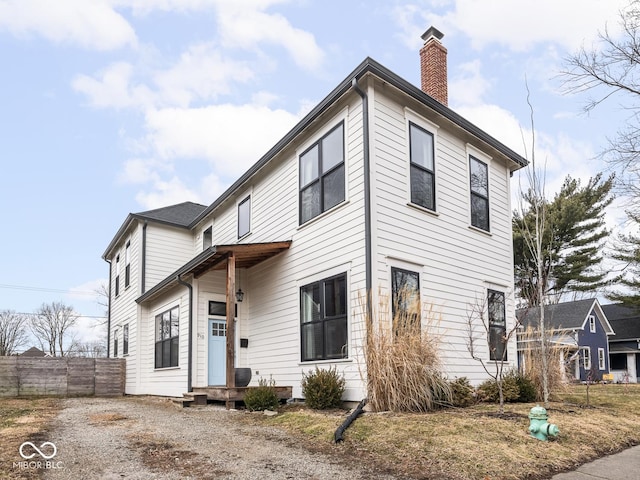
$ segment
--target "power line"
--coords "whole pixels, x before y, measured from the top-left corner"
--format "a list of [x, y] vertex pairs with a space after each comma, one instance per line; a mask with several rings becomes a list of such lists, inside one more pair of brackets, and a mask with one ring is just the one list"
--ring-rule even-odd
[[81, 290], [75, 290], [71, 289], [69, 290], [55, 289], [40, 287], [27, 286], [6, 284], [0, 284], [0, 288], [41, 292], [60, 293], [76, 295], [88, 295], [95, 296], [99, 294], [93, 290], [93, 292]]
[[[74, 313], [79, 317], [87, 318], [102, 319], [106, 319], [109, 317], [105, 316], [87, 315], [85, 315], [78, 313]], [[33, 316], [37, 316], [42, 314], [40, 313], [34, 312], [30, 313], [24, 312], [14, 312], [18, 315]]]

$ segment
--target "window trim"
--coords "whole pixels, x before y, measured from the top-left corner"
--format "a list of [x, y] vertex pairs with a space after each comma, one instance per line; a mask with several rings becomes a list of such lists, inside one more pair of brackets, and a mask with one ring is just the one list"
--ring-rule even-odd
[[[436, 161], [436, 134], [423, 126], [412, 120], [408, 120], [408, 147], [409, 169], [409, 190], [408, 195], [410, 204], [424, 209], [429, 212], [437, 212], [437, 184], [436, 180], [437, 176]], [[431, 153], [432, 157], [433, 169], [431, 170], [413, 161], [411, 153], [412, 152], [411, 143], [412, 136], [411, 135], [412, 127], [431, 136], [432, 142], [432, 149]], [[434, 208], [431, 208], [414, 201], [412, 194], [412, 173], [414, 168], [427, 173], [431, 175], [432, 179], [432, 193], [431, 200]]]
[[[503, 332], [500, 338], [505, 338], [507, 330], [506, 304], [507, 298], [504, 291], [487, 288], [487, 322], [489, 330], [488, 344], [489, 350], [489, 357], [490, 361], [500, 362], [504, 362], [508, 361], [508, 342], [503, 340], [503, 349], [504, 347], [502, 358], [500, 358], [496, 355], [497, 347], [493, 347], [492, 343], [491, 330], [493, 328], [499, 329]], [[503, 315], [502, 322], [498, 323], [492, 320], [492, 316], [491, 301], [492, 295], [500, 295], [502, 298]]]
[[[250, 192], [248, 195], [244, 196], [244, 198], [237, 203], [237, 231], [238, 239], [243, 238], [251, 234], [252, 218], [252, 195]], [[241, 209], [248, 201], [248, 217], [247, 219], [248, 227], [246, 232], [241, 232]]]
[[129, 239], [126, 243], [125, 248], [125, 289], [129, 287], [130, 283], [130, 254], [131, 256], [130, 250], [131, 242]]
[[582, 349], [583, 354], [582, 363], [583, 368], [585, 372], [589, 372], [590, 371], [592, 367], [591, 356], [591, 348], [588, 346], [583, 346]]
[[[154, 316], [154, 327], [155, 331], [154, 340], [154, 368], [157, 370], [168, 368], [180, 367], [180, 344], [180, 305], [175, 305], [172, 307], [162, 311]], [[162, 318], [165, 313], [169, 313], [169, 337], [158, 339], [158, 320], [163, 321]], [[162, 344], [160, 348], [162, 352], [165, 347], [164, 343], [168, 343], [169, 353], [169, 365], [164, 365], [164, 355], [162, 355], [158, 363], [158, 344]], [[178, 334], [173, 336], [171, 330], [172, 320], [172, 312], [177, 310], [178, 328]], [[175, 343], [177, 350], [175, 354], [175, 364], [173, 364], [172, 358], [174, 357], [173, 352], [173, 340], [176, 339]]]
[[115, 328], [114, 330], [113, 345], [113, 358], [118, 358], [119, 354], [118, 349], [118, 344], [119, 328]]
[[[299, 226], [305, 225], [320, 216], [345, 203], [348, 198], [347, 178], [346, 163], [347, 165], [346, 144], [345, 139], [347, 135], [345, 119], [342, 119], [328, 130], [322, 134], [319, 138], [309, 145], [297, 155], [298, 175], [298, 218]], [[322, 171], [322, 141], [336, 131], [338, 128], [342, 128], [342, 161], [330, 167], [328, 171]], [[324, 184], [324, 180], [331, 174], [341, 168], [343, 169], [343, 180], [344, 194], [342, 199], [335, 204], [325, 209], [324, 202], [325, 195]], [[302, 196], [304, 191], [317, 183], [319, 184], [320, 196], [319, 200], [320, 210], [317, 214], [303, 221], [303, 205]], [[317, 177], [311, 180], [304, 185], [301, 184], [301, 158], [316, 147], [318, 148], [317, 169]]]
[[[390, 268], [390, 280], [391, 302], [391, 313], [392, 323], [395, 323], [397, 301], [395, 297], [398, 292], [396, 291], [395, 278], [394, 272], [398, 271], [409, 274], [414, 274], [417, 278], [417, 293], [418, 297], [417, 300], [419, 304], [419, 313], [414, 320], [419, 328], [421, 329], [422, 325], [422, 317], [421, 296], [421, 276], [419, 270], [411, 270], [408, 268], [392, 265]], [[399, 333], [397, 330], [395, 334]]]
[[[489, 166], [489, 162], [483, 160], [477, 155], [470, 151], [468, 154], [469, 190], [469, 218], [471, 227], [476, 228], [484, 232], [491, 232], [491, 219], [490, 196], [490, 186], [489, 177], [490, 171]], [[486, 196], [473, 190], [472, 177], [472, 168], [471, 166], [473, 161], [483, 165], [486, 170], [486, 188], [487, 192]], [[482, 199], [486, 201], [486, 214], [487, 222], [486, 229], [482, 226], [474, 224], [473, 215], [473, 202], [472, 200], [474, 196]]]
[[123, 342], [122, 355], [124, 356], [128, 355], [129, 351], [129, 324], [125, 324], [124, 326], [123, 324]]
[[[346, 271], [342, 272], [299, 285], [298, 289], [299, 293], [299, 314], [300, 336], [300, 362], [305, 364], [316, 362], [344, 361], [349, 359], [349, 277]], [[345, 286], [344, 298], [345, 302], [345, 309], [344, 314], [329, 316], [325, 316], [325, 283], [343, 277]], [[325, 328], [326, 322], [344, 320], [346, 350], [344, 344], [340, 356], [327, 355], [326, 349], [327, 343], [325, 335], [326, 331]], [[304, 326], [310, 324], [320, 324], [322, 333], [322, 354], [321, 358], [305, 358], [304, 338]], [[317, 284], [319, 288], [319, 300], [320, 306], [319, 321], [303, 322], [303, 289], [313, 286]]]
[[[213, 225], [210, 225], [210, 226], [204, 229], [203, 228], [202, 239], [202, 250], [205, 250], [213, 245]], [[207, 237], [209, 237], [208, 240], [208, 246], [207, 243]]]
[[120, 295], [120, 281], [119, 283], [120, 277], [120, 254], [117, 254], [115, 264], [116, 262], [115, 271], [116, 269], [115, 285], [114, 292], [114, 296], [117, 297]]
[[606, 366], [605, 349], [599, 346], [597, 350], [598, 354], [598, 364], [599, 370], [603, 371], [606, 370]]
[[589, 325], [589, 329], [590, 333], [596, 333], [597, 329], [596, 324], [596, 318], [594, 314], [592, 314], [588, 316]]

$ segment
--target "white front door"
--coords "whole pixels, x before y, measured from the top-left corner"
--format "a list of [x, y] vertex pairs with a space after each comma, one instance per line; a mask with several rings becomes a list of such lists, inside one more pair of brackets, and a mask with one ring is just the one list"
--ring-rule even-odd
[[209, 318], [208, 332], [208, 385], [213, 386], [222, 386], [226, 385], [226, 321], [222, 319]]

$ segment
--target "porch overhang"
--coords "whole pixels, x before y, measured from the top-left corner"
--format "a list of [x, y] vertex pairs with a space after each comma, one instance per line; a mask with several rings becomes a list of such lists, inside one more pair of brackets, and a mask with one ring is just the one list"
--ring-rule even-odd
[[250, 268], [268, 259], [273, 257], [290, 248], [292, 241], [280, 241], [276, 242], [221, 245], [212, 246], [202, 252], [197, 256], [136, 299], [136, 303], [141, 304], [178, 285], [178, 279], [192, 274], [196, 279], [211, 270], [222, 270], [226, 268], [227, 260], [230, 256], [235, 257], [235, 268]]

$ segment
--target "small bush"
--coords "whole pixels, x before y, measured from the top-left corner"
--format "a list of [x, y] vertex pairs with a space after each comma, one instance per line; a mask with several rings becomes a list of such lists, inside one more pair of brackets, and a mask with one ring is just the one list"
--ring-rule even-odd
[[455, 407], [466, 407], [472, 405], [475, 401], [474, 392], [474, 388], [471, 386], [467, 377], [460, 377], [450, 382], [450, 386], [452, 398], [452, 405]]
[[272, 379], [268, 381], [261, 378], [259, 381], [259, 386], [256, 388], [249, 389], [246, 393], [244, 401], [246, 408], [251, 411], [274, 410], [279, 406], [279, 400], [275, 390], [275, 383]]
[[345, 380], [342, 376], [338, 374], [336, 369], [323, 370], [316, 367], [315, 372], [310, 370], [307, 376], [303, 371], [302, 390], [306, 404], [311, 408], [320, 410], [340, 407], [342, 403], [342, 398], [345, 388]]
[[[482, 383], [478, 388], [478, 393], [481, 400], [485, 402], [499, 402], [499, 390], [497, 381], [493, 379], [489, 379]], [[513, 402], [518, 400], [519, 396], [519, 388], [515, 378], [507, 374], [503, 378], [503, 396], [505, 402]]]
[[526, 376], [516, 371], [516, 382], [519, 389], [519, 393], [518, 402], [528, 403], [535, 402], [537, 395], [536, 388], [532, 380]]

